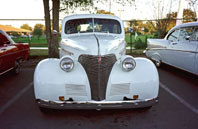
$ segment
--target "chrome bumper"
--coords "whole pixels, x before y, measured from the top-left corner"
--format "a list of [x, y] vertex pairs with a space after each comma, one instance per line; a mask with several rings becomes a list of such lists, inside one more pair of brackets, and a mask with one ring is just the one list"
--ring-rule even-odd
[[153, 105], [158, 102], [158, 98], [154, 98], [152, 99], [140, 100], [136, 100], [118, 101], [77, 101], [79, 102], [71, 101], [62, 101], [64, 102], [56, 101], [52, 101], [37, 99], [36, 101], [39, 105], [41, 107], [55, 109], [126, 109], [139, 108], [148, 107]]

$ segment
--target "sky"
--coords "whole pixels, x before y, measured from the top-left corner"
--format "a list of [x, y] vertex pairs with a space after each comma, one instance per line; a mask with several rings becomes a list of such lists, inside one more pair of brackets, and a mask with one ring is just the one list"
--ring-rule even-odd
[[[0, 20], [0, 24], [7, 25], [11, 25], [15, 27], [19, 27], [23, 24], [28, 24], [33, 27], [35, 23], [39, 23], [44, 24], [44, 21], [2, 21], [1, 19], [43, 19], [44, 17], [43, 0], [0, 0]], [[171, 1], [171, 0], [142, 0], [136, 0], [136, 4], [132, 6], [127, 6], [123, 7], [123, 6], [116, 3], [111, 2], [111, 12], [118, 16], [123, 20], [139, 19], [143, 20], [154, 19], [156, 18], [156, 11], [154, 11], [154, 7], [157, 7], [156, 3], [160, 2], [161, 6], [163, 4], [167, 7], [165, 10], [167, 11], [163, 11], [164, 13], [168, 11], [166, 10], [169, 9]], [[105, 4], [101, 4], [95, 5], [99, 8], [97, 9], [109, 10], [109, 3]], [[178, 9], [178, 1], [180, 0], [172, 0], [172, 1], [176, 1], [171, 4], [174, 5], [171, 9], [171, 11], [177, 11]], [[65, 17], [67, 15], [61, 12], [60, 17], [61, 19]], [[86, 13], [88, 12], [77, 11], [76, 14], [79, 14]], [[162, 13], [162, 15], [166, 15], [164, 14]]]

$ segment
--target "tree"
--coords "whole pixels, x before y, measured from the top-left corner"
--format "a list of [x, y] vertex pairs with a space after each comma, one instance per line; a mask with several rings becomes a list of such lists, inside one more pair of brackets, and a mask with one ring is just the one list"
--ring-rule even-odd
[[[49, 4], [49, 0], [43, 0], [44, 7], [45, 19], [46, 33], [46, 37], [48, 45], [48, 56], [51, 57], [57, 58], [59, 57], [58, 44], [58, 34], [57, 34], [59, 31], [59, 12], [60, 4], [60, 0], [52, 0], [52, 9], [53, 17], [52, 15], [53, 21], [52, 19], [52, 23], [51, 25], [51, 20]], [[52, 35], [52, 34], [51, 27], [52, 29], [58, 31]]]
[[32, 27], [27, 24], [24, 24], [19, 28], [28, 30], [32, 31]]
[[[58, 32], [59, 32], [59, 11], [65, 11], [65, 13], [73, 12], [78, 8], [82, 9], [83, 10], [89, 10], [95, 8], [93, 5], [94, 5], [94, 2], [99, 2], [108, 1], [106, 0], [52, 0], [52, 25], [50, 22], [51, 20], [49, 4], [50, 4], [49, 0], [43, 0], [44, 10], [45, 17], [46, 35], [48, 46], [48, 56], [50, 57], [54, 57], [58, 58], [59, 57], [58, 44], [58, 36], [59, 35], [55, 34], [52, 35], [51, 27], [52, 28]], [[136, 0], [111, 0], [111, 1], [119, 3], [123, 5], [128, 3], [130, 4], [134, 2]]]
[[166, 35], [167, 31], [167, 28], [169, 23], [170, 17], [166, 17], [166, 14], [170, 13], [172, 8], [172, 5], [174, 5], [172, 0], [170, 1], [172, 2], [165, 2], [165, 0], [157, 0], [159, 1], [153, 0], [152, 3], [153, 10], [154, 12], [153, 11], [155, 21], [149, 21], [150, 23], [153, 27], [155, 31], [157, 37], [162, 38]]
[[40, 37], [43, 35], [44, 29], [44, 25], [40, 24], [36, 24], [34, 27], [33, 34], [35, 37], [36, 35], [39, 41]]
[[189, 4], [191, 8], [192, 8], [195, 13], [196, 11], [196, 17], [198, 22], [198, 0], [189, 0]]
[[196, 12], [191, 10], [192, 9], [184, 9], [183, 14], [183, 23], [196, 21]]
[[[69, 10], [73, 10], [77, 7], [85, 7], [92, 4], [92, 0], [52, 0], [52, 25], [51, 23], [50, 8], [49, 4], [50, 4], [49, 0], [43, 0], [44, 7], [45, 19], [46, 31], [46, 35], [48, 46], [48, 55], [49, 57], [53, 57], [57, 58], [59, 57], [58, 44], [58, 34], [53, 34], [52, 35], [51, 27], [52, 29], [57, 31], [57, 33], [59, 32], [59, 11], [64, 11], [68, 12]], [[61, 6], [60, 8], [60, 4], [61, 2]]]
[[[170, 21], [169, 19], [169, 24], [166, 31], [168, 31], [176, 25], [177, 12], [170, 12], [172, 13], [168, 13], [166, 17], [168, 19], [169, 17]], [[184, 13], [183, 12], [183, 14], [184, 14]]]
[[[184, 9], [183, 12], [183, 23], [191, 22], [196, 21], [196, 12], [192, 11], [194, 10], [188, 9]], [[168, 13], [166, 17], [168, 19], [169, 18], [170, 19], [169, 22], [167, 29], [167, 32], [169, 30], [176, 25], [177, 12], [170, 12], [172, 13]]]
[[61, 0], [60, 3], [60, 11], [64, 11], [66, 14], [73, 13], [74, 13], [74, 10], [75, 12], [77, 8], [83, 10], [83, 11], [88, 10], [90, 10], [90, 8], [93, 8], [93, 2], [94, 4], [93, 0]]
[[104, 10], [97, 10], [97, 12], [95, 13], [100, 14], [106, 14], [113, 15], [115, 14]]

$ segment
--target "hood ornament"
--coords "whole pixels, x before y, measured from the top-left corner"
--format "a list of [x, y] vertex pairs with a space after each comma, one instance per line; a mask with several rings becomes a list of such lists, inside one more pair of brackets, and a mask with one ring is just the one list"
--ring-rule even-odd
[[101, 55], [98, 55], [98, 64], [101, 64], [102, 59]]

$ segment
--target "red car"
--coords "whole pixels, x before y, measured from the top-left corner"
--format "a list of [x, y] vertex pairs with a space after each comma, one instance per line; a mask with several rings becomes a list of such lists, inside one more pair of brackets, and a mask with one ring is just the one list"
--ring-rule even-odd
[[0, 75], [4, 74], [4, 73], [12, 70], [14, 74], [18, 74], [20, 70], [20, 65], [22, 61], [27, 59], [29, 55], [30, 51], [29, 46], [27, 43], [15, 43], [4, 31], [0, 30]]

